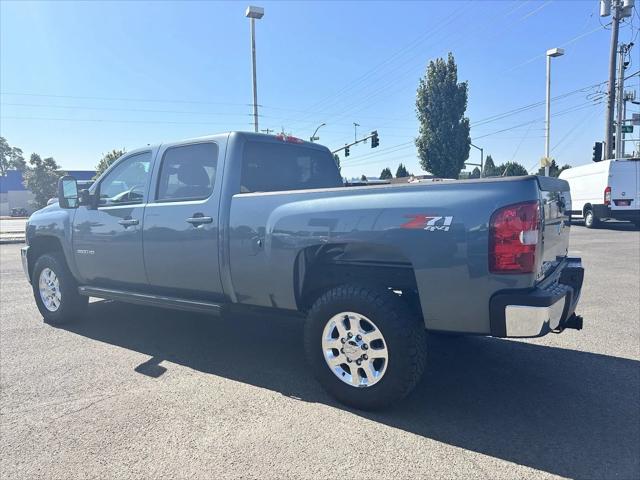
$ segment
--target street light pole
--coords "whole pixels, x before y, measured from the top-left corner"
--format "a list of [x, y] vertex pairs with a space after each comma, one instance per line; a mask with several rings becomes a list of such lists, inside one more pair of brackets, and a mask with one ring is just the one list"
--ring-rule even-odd
[[[471, 143], [469, 145], [479, 150], [481, 155], [480, 162], [479, 167], [480, 165], [480, 176], [482, 179], [483, 173], [484, 166], [483, 168], [484, 163], [484, 159], [483, 148], [477, 146]], [[477, 165], [475, 164], [468, 164], [471, 165]]]
[[245, 12], [245, 16], [250, 19], [251, 42], [252, 56], [252, 66], [253, 88], [253, 105], [254, 127], [255, 132], [259, 133], [258, 120], [257, 84], [256, 65], [255, 29], [255, 19], [261, 19], [264, 15], [264, 9], [261, 7], [249, 6]]
[[545, 148], [544, 175], [549, 177], [550, 135], [550, 98], [551, 78], [551, 58], [561, 56], [564, 54], [564, 50], [560, 48], [555, 48], [546, 51], [546, 104], [545, 127]]
[[310, 138], [310, 142], [314, 142], [315, 140], [319, 140], [319, 137], [316, 136], [317, 133], [320, 128], [326, 125], [326, 123], [322, 123], [316, 128], [313, 134]]

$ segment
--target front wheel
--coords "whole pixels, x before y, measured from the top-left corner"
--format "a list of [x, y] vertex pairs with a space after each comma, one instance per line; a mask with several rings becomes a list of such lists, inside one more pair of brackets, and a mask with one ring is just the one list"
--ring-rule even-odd
[[408, 395], [420, 380], [426, 363], [426, 333], [423, 323], [398, 296], [386, 289], [344, 285], [328, 291], [315, 302], [308, 316], [305, 329], [305, 347], [307, 359], [317, 379], [328, 392], [342, 403], [364, 410], [386, 407]]
[[78, 294], [76, 282], [68, 268], [63, 256], [57, 253], [45, 254], [38, 258], [34, 267], [32, 279], [32, 286], [37, 306], [45, 321], [51, 324], [61, 324], [81, 318], [86, 310], [88, 303], [88, 298]]

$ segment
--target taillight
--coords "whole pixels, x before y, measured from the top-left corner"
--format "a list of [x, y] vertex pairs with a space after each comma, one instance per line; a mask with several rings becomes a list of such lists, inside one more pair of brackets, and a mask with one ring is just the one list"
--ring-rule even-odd
[[493, 273], [530, 273], [535, 271], [536, 253], [538, 245], [540, 216], [538, 201], [533, 201], [508, 206], [495, 211], [491, 217], [489, 229], [489, 270]]
[[607, 207], [608, 206], [611, 204], [611, 187], [609, 186], [607, 186], [604, 191], [604, 203]]

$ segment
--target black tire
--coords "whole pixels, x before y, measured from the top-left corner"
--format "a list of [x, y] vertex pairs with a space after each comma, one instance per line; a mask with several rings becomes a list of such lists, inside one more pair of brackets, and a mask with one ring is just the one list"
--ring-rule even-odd
[[[88, 297], [79, 295], [77, 289], [77, 284], [70, 271], [62, 254], [58, 253], [49, 253], [43, 255], [38, 258], [33, 269], [32, 282], [32, 288], [37, 306], [45, 322], [54, 325], [63, 324], [83, 318], [86, 312], [88, 303]], [[57, 309], [53, 311], [45, 306], [40, 293], [40, 278], [42, 271], [49, 268], [57, 278], [59, 286], [60, 298], [59, 305]]]
[[585, 227], [588, 228], [597, 228], [600, 222], [600, 221], [591, 208], [587, 208], [584, 212], [584, 219]]
[[[353, 285], [344, 285], [332, 289], [317, 299], [308, 315], [305, 327], [305, 349], [307, 360], [320, 384], [339, 401], [349, 406], [364, 410], [377, 409], [388, 406], [408, 395], [418, 383], [424, 370], [426, 361], [426, 333], [424, 324], [397, 295], [386, 289]], [[329, 367], [325, 358], [322, 346], [322, 334], [327, 323], [332, 317], [343, 312], [353, 312], [364, 316], [373, 321], [384, 337], [388, 353], [388, 362], [384, 374], [377, 383], [364, 387], [356, 387], [341, 380]]]

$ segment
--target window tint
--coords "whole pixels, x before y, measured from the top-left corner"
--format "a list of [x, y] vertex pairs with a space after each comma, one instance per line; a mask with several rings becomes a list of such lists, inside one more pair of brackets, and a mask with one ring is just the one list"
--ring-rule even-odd
[[150, 174], [151, 152], [144, 152], [127, 158], [118, 163], [107, 175], [100, 183], [99, 189], [100, 195], [100, 205], [106, 206], [109, 205], [132, 204], [143, 203], [148, 184]]
[[282, 144], [262, 142], [246, 142], [244, 149], [241, 182], [241, 193], [337, 187], [342, 185], [342, 180], [333, 158], [329, 152], [291, 144]]
[[218, 148], [216, 144], [210, 143], [203, 143], [169, 148], [164, 154], [161, 166], [157, 199], [159, 201], [169, 201], [203, 199], [209, 197], [213, 190], [217, 164]]

